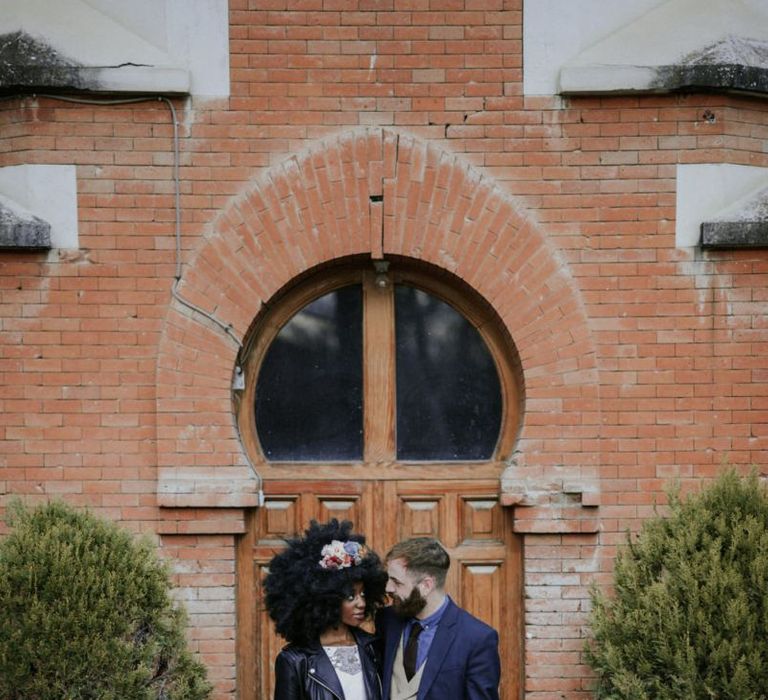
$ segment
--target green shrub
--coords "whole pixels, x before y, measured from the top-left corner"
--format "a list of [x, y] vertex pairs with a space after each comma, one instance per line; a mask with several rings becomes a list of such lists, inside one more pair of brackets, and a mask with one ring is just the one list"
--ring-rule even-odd
[[184, 613], [171, 601], [169, 573], [150, 542], [138, 539], [109, 522], [61, 503], [53, 503], [31, 510], [15, 503], [9, 510], [10, 532], [0, 543], [0, 700], [116, 700], [203, 699], [211, 694], [204, 667], [194, 659], [186, 646]]
[[755, 473], [745, 479], [729, 470], [708, 488], [682, 501], [675, 492], [670, 494], [670, 515], [651, 519], [617, 556], [614, 578], [615, 591], [609, 596], [593, 588], [591, 624], [594, 638], [588, 646], [587, 657], [598, 677], [597, 698], [636, 700], [755, 699], [768, 698], [768, 494]]

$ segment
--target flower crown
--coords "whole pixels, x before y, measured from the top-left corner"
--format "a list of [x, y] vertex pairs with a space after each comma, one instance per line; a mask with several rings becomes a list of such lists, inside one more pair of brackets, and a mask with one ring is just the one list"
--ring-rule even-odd
[[329, 544], [325, 545], [321, 551], [322, 558], [320, 559], [319, 564], [322, 568], [329, 570], [337, 570], [361, 564], [368, 551], [366, 547], [358, 542], [352, 541], [342, 542], [338, 540], [334, 540]]

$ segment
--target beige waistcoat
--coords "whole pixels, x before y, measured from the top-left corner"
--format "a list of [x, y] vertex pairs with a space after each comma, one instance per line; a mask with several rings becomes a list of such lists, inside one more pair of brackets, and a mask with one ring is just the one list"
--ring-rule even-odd
[[410, 681], [406, 679], [403, 661], [403, 647], [402, 643], [398, 643], [397, 648], [397, 653], [394, 662], [391, 683], [390, 700], [416, 700], [426, 661], [420, 667]]

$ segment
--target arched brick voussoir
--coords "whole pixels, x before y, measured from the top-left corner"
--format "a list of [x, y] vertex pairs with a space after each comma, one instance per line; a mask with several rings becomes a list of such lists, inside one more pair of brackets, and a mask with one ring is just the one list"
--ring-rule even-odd
[[[385, 188], [383, 253], [419, 258], [456, 273], [493, 305], [514, 341], [519, 355], [525, 384], [526, 403], [522, 429], [515, 456], [502, 477], [502, 487], [507, 503], [532, 506], [527, 516], [516, 521], [521, 531], [582, 532], [596, 528], [596, 518], [581, 506], [597, 502], [597, 469], [600, 432], [598, 379], [596, 354], [577, 284], [570, 275], [568, 264], [551, 241], [516, 208], [514, 199], [495, 182], [457, 156], [414, 138], [400, 135], [392, 184]], [[560, 434], [541, 439], [537, 427], [543, 423], [556, 424]], [[573, 449], [573, 444], [590, 445], [589, 450]]]
[[[581, 341], [588, 326], [580, 301], [580, 294], [556, 248], [515, 207], [515, 202], [499, 186], [456, 156], [409, 137], [400, 136], [392, 201], [385, 200], [384, 252], [418, 258], [454, 272], [482, 294], [498, 312], [516, 344], [526, 376], [536, 374], [539, 367], [549, 367], [549, 385], [570, 383], [569, 372], [578, 371], [583, 378], [584, 369], [595, 368], [595, 355]], [[578, 349], [578, 362], [570, 363], [571, 355]], [[552, 368], [552, 361], [560, 361], [559, 368]], [[587, 380], [596, 385], [595, 375]]]
[[[216, 305], [216, 315], [234, 325], [242, 336], [264, 301], [294, 277], [319, 263], [351, 255], [369, 253], [371, 249], [370, 213], [372, 173], [381, 172], [382, 139], [380, 130], [345, 133], [331, 142], [322, 142], [272, 168], [257, 179], [219, 215], [184, 275], [181, 291], [209, 311]], [[246, 318], [244, 327], [232, 321], [237, 317]]]
[[[578, 290], [555, 246], [517, 209], [515, 200], [493, 180], [454, 154], [412, 136], [384, 128], [348, 131], [317, 143], [261, 174], [216, 217], [185, 269], [179, 293], [243, 337], [264, 303], [299, 274], [331, 260], [364, 253], [374, 258], [398, 255], [426, 261], [456, 274], [478, 291], [497, 311], [518, 349], [527, 399], [517, 457], [506, 472], [502, 485], [510, 490], [509, 502], [526, 502], [525, 487], [532, 473], [547, 479], [546, 491], [561, 501], [568, 489], [564, 473], [573, 484], [585, 480], [596, 462], [594, 456], [563, 449], [556, 440], [550, 450], [537, 434], [537, 415], [558, 411], [565, 431], [578, 424], [580, 439], [598, 443], [600, 420], [578, 416], [583, 402], [590, 402], [589, 417], [600, 414], [594, 348]], [[257, 480], [247, 475], [247, 464], [235, 434], [230, 395], [237, 348], [215, 324], [174, 302], [163, 341], [159, 372], [167, 381], [158, 400], [160, 413], [171, 414], [167, 407], [179, 405], [175, 390], [194, 404], [215, 395], [222, 414], [214, 424], [232, 426], [229, 434], [222, 430], [214, 452], [221, 455], [227, 468], [244, 469], [245, 483], [222, 471], [233, 492], [221, 496], [230, 505], [236, 505], [235, 488], [251, 499]], [[184, 385], [185, 374], [165, 367], [177, 356], [186, 357], [191, 349], [197, 366], [212, 375], [216, 389]], [[192, 410], [186, 410], [166, 430], [201, 435], [204, 426]], [[187, 494], [172, 505], [216, 505], [203, 492]], [[159, 463], [178, 470], [179, 455], [172, 453], [175, 438], [171, 434]], [[208, 443], [201, 440], [201, 453], [182, 456], [189, 464], [205, 466]], [[218, 466], [207, 473], [209, 492], [222, 487]], [[164, 490], [197, 488], [167, 475]], [[200, 334], [211, 340], [197, 348]], [[559, 476], [552, 482], [553, 467]]]
[[[158, 361], [158, 414], [161, 422], [158, 439], [158, 501], [164, 506], [246, 507], [258, 504], [259, 482], [242, 449], [232, 415], [232, 383], [238, 348], [221, 326], [230, 326], [235, 337], [242, 338], [264, 302], [293, 277], [322, 262], [371, 251], [370, 212], [370, 182], [381, 193], [380, 183], [370, 173], [383, 173], [384, 140], [379, 130], [348, 133], [328, 143], [321, 143], [267, 171], [219, 214], [185, 268], [177, 291], [183, 300], [203, 311], [199, 314], [175, 298], [167, 318]], [[205, 316], [213, 316], [219, 325]]]

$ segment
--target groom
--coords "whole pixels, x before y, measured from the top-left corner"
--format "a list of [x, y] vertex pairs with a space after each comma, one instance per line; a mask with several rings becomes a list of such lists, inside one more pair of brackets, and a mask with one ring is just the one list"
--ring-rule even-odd
[[391, 606], [380, 611], [376, 627], [383, 641], [383, 700], [498, 700], [500, 669], [497, 632], [456, 605], [443, 590], [450, 563], [450, 556], [434, 538], [418, 537], [396, 544], [386, 557], [388, 580], [386, 590], [392, 601]]

